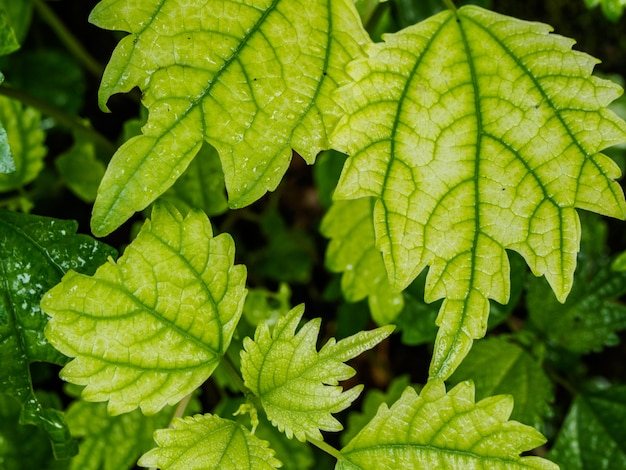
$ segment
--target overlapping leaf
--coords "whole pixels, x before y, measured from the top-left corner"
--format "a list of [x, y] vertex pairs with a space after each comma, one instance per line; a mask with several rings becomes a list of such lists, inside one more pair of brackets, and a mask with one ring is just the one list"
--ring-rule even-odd
[[55, 165], [66, 184], [72, 191], [77, 196], [84, 201], [90, 203], [94, 201], [96, 196], [97, 190], [105, 170], [105, 165], [96, 158], [95, 147], [93, 143], [79, 139], [77, 139], [72, 147], [66, 152], [55, 159]]
[[363, 331], [337, 342], [332, 338], [317, 352], [316, 347], [321, 321], [317, 319], [308, 322], [295, 334], [304, 311], [304, 306], [297, 306], [279, 320], [271, 331], [266, 323], [261, 323], [255, 333], [254, 339], [244, 338], [244, 350], [241, 354], [242, 363], [241, 367], [245, 385], [260, 399], [269, 420], [290, 438], [294, 436], [302, 442], [307, 438], [322, 439], [320, 430], [339, 431], [343, 426], [331, 415], [347, 408], [359, 395], [363, 386], [357, 386], [345, 391], [338, 383], [353, 376], [355, 371], [344, 362], [375, 346], [392, 332], [393, 327], [389, 326], [369, 331]]
[[369, 59], [355, 60], [348, 69], [356, 82], [340, 89], [339, 98], [347, 111], [332, 140], [335, 147], [351, 155], [343, 171], [335, 196], [346, 200], [370, 196], [378, 198], [374, 210], [375, 231], [393, 287], [404, 288], [429, 264], [425, 300], [444, 299], [438, 319], [439, 331], [430, 372], [433, 377], [447, 378], [470, 348], [472, 340], [485, 334], [490, 298], [504, 304], [509, 299], [509, 263], [505, 249], [515, 250], [523, 255], [535, 275], [545, 275], [560, 301], [565, 299], [571, 287], [581, 229], [575, 207], [623, 219], [626, 209], [621, 188], [612, 180], [620, 175], [617, 166], [600, 152], [603, 148], [626, 140], [626, 123], [604, 108], [622, 92], [618, 86], [590, 75], [596, 60], [571, 48], [573, 41], [550, 33], [550, 26], [510, 18], [469, 5], [455, 12], [445, 11], [417, 25], [385, 38], [385, 42], [369, 47]]
[[242, 311], [245, 294], [245, 266], [233, 266], [234, 250], [232, 239], [226, 233], [213, 238], [210, 222], [204, 213], [192, 212], [185, 219], [173, 208], [157, 204], [153, 211], [152, 220], [145, 223], [140, 233], [115, 264], [112, 260], [100, 267], [92, 278], [70, 271], [61, 283], [47, 293], [42, 301], [42, 309], [52, 316], [45, 333], [49, 341], [64, 354], [76, 358], [61, 371], [61, 377], [70, 382], [86, 386], [82, 396], [89, 401], [109, 401], [108, 409], [113, 415], [131, 411], [139, 406], [147, 414], [155, 413], [168, 404], [173, 404], [195, 389], [211, 375], [229, 344]]
[[582, 393], [575, 400], [569, 412], [557, 439], [555, 446], [550, 453], [550, 457], [564, 469], [571, 470], [608, 470], [626, 468], [626, 434], [623, 424], [626, 417], [626, 387], [622, 386]]
[[426, 384], [419, 395], [412, 387], [408, 387], [398, 401], [390, 409], [383, 403], [374, 418], [340, 451], [343, 458], [335, 468], [339, 470], [371, 469], [373, 461], [377, 470], [392, 470], [402, 468], [425, 469], [451, 468], [498, 469], [557, 469], [557, 465], [538, 457], [519, 457], [520, 453], [545, 443], [545, 438], [535, 429], [515, 421], [507, 421], [513, 406], [511, 396], [497, 396], [474, 402], [474, 386], [468, 382], [463, 382], [446, 393], [444, 384], [435, 378]]
[[139, 460], [140, 466], [165, 468], [169, 470], [190, 470], [194, 469], [213, 470], [233, 470], [248, 469], [269, 470], [281, 467], [280, 462], [273, 457], [274, 452], [268, 448], [268, 443], [254, 436], [245, 428], [236, 422], [207, 414], [181, 419], [175, 419], [171, 429], [158, 430], [155, 434], [155, 440], [159, 447], [150, 451]]
[[330, 147], [327, 136], [342, 113], [330, 96], [336, 87], [347, 82], [345, 67], [350, 60], [362, 54], [362, 45], [368, 41], [351, 0], [294, 2], [290, 0], [198, 0], [179, 2], [175, 0], [126, 2], [118, 0], [104, 0], [93, 10], [90, 20], [102, 28], [127, 31], [131, 33], [120, 42], [104, 75], [100, 93], [100, 105], [105, 108], [108, 96], [139, 86], [143, 92], [144, 102], [150, 113], [143, 135], [133, 138], [120, 148], [111, 162], [95, 205], [92, 223], [94, 233], [101, 235], [111, 232], [134, 212], [145, 207], [174, 183], [206, 140], [217, 149], [220, 155], [231, 207], [247, 205], [277, 186], [291, 159], [293, 148], [310, 163], [319, 151]]
[[16, 397], [23, 408], [20, 420], [23, 424], [35, 424], [50, 433], [55, 452], [61, 458], [72, 454], [74, 448], [69, 439], [69, 432], [60, 413], [55, 410], [44, 408], [36, 398], [32, 388], [29, 365], [34, 362], [49, 362], [63, 365], [67, 359], [50, 345], [43, 334], [48, 318], [40, 309], [40, 301], [45, 292], [59, 282], [64, 274], [71, 269], [90, 274], [110, 255], [114, 254], [115, 250], [84, 235], [76, 235], [77, 222], [65, 221], [4, 211], [0, 211], [0, 355], [2, 362], [0, 369], [0, 394], [5, 393]]
[[334, 202], [322, 221], [320, 232], [331, 239], [326, 255], [326, 265], [331, 271], [343, 272], [341, 283], [343, 294], [348, 301], [355, 302], [367, 297], [372, 316], [379, 324], [387, 324], [394, 320], [404, 306], [404, 300], [401, 292], [393, 290], [388, 279], [380, 251], [376, 248], [374, 228], [372, 217], [373, 211], [373, 198], [362, 198], [355, 200]]

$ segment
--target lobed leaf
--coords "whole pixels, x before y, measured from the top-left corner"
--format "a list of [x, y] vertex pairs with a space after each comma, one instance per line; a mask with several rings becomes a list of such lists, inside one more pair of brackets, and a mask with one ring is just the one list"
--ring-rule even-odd
[[363, 331], [337, 342], [332, 338], [317, 352], [316, 347], [321, 319], [308, 321], [296, 334], [296, 329], [305, 310], [302, 305], [290, 310], [288, 314], [278, 319], [271, 332], [266, 322], [259, 324], [253, 339], [244, 338], [244, 349], [241, 353], [241, 368], [245, 386], [259, 398], [270, 421], [290, 438], [295, 435], [298, 440], [303, 441], [308, 438], [323, 439], [320, 430], [339, 431], [344, 427], [331, 415], [345, 409], [357, 398], [362, 389], [362, 385], [344, 391], [339, 382], [351, 378], [356, 372], [344, 362], [373, 347], [394, 331], [392, 325], [369, 331]]
[[126, 142], [113, 157], [102, 184], [94, 209], [92, 227], [95, 234], [102, 235], [111, 232], [135, 212], [144, 208], [174, 183], [206, 140], [220, 153], [231, 208], [242, 207], [255, 201], [267, 191], [275, 189], [287, 168], [294, 148], [310, 164], [320, 150], [330, 147], [327, 136], [341, 116], [341, 111], [330, 96], [337, 86], [348, 82], [345, 64], [362, 54], [362, 45], [368, 41], [351, 0], [294, 2], [290, 0], [195, 0], [186, 2], [145, 0], [132, 3], [120, 0], [102, 0], [93, 11], [89, 20], [102, 28], [131, 32], [119, 43], [105, 72], [100, 90], [100, 106], [106, 109], [106, 102], [112, 94], [140, 87], [150, 115], [143, 134]]
[[5, 211], [0, 211], [0, 355], [2, 362], [0, 369], [0, 394], [9, 394], [16, 398], [22, 407], [19, 423], [36, 425], [49, 433], [55, 453], [61, 459], [75, 453], [75, 446], [70, 438], [68, 429], [62, 416], [58, 411], [44, 407], [36, 397], [32, 388], [30, 366], [33, 362], [48, 362], [63, 365], [67, 359], [50, 345], [44, 335], [44, 328], [49, 318], [40, 309], [40, 301], [45, 292], [61, 280], [62, 276], [71, 269], [91, 274], [115, 250], [87, 236], [75, 234], [78, 224], [73, 221], [66, 221]]
[[377, 239], [393, 287], [404, 289], [427, 265], [426, 301], [444, 299], [437, 322], [440, 327], [430, 370], [431, 377], [448, 378], [469, 350], [473, 340], [485, 335], [490, 298], [505, 305], [510, 295], [509, 261], [505, 250], [515, 250], [523, 256], [535, 275], [545, 275], [560, 302], [565, 300], [571, 287], [581, 231], [576, 207], [624, 219], [626, 206], [621, 188], [614, 180], [621, 173], [615, 163], [599, 151], [626, 140], [626, 124], [605, 107], [622, 92], [618, 86], [590, 75], [596, 59], [570, 49], [574, 41], [550, 33], [550, 26], [518, 20], [468, 5], [455, 11], [445, 11], [399, 33], [385, 36], [385, 43], [369, 46], [368, 58], [354, 60], [348, 69], [355, 82], [338, 90], [338, 98], [346, 111], [332, 139], [336, 148], [350, 155], [334, 196], [339, 199], [376, 198], [373, 217]]
[[208, 470], [275, 469], [281, 466], [280, 462], [273, 457], [274, 452], [268, 448], [268, 443], [252, 435], [246, 428], [235, 422], [215, 415], [206, 414], [182, 419], [178, 418], [173, 421], [171, 429], [156, 430], [154, 438], [159, 447], [150, 451], [139, 459], [139, 466], [165, 468], [169, 470], [188, 470], [197, 469]]
[[496, 396], [474, 402], [474, 386], [469, 382], [463, 382], [446, 393], [444, 383], [436, 379], [431, 379], [419, 394], [409, 386], [390, 409], [385, 403], [381, 405], [376, 415], [341, 451], [342, 459], [337, 462], [336, 470], [370, 469], [375, 461], [377, 470], [406, 468], [421, 469], [447, 468], [500, 469], [557, 469], [557, 465], [538, 457], [519, 457], [520, 453], [545, 443], [545, 438], [535, 429], [515, 421], [507, 421], [513, 406], [511, 396]]
[[203, 383], [215, 369], [229, 344], [242, 312], [245, 294], [245, 266], [233, 266], [234, 248], [232, 239], [226, 233], [213, 238], [210, 222], [204, 213], [192, 212], [184, 219], [174, 208], [156, 204], [150, 220], [146, 221], [140, 233], [116, 263], [111, 260], [99, 268], [93, 278], [69, 271], [61, 283], [47, 293], [42, 300], [42, 308], [52, 317], [46, 329], [46, 337], [57, 349], [74, 359], [61, 371], [61, 377], [68, 382], [86, 386], [82, 396], [89, 401], [109, 401], [108, 409], [113, 415], [128, 412], [139, 406], [145, 414], [154, 414], [168, 404], [174, 404]]
[[626, 418], [626, 387], [621, 386], [590, 392], [584, 392], [577, 396], [569, 411], [549, 457], [568, 470], [606, 470], [622, 468], [626, 468], [626, 438], [623, 423]]

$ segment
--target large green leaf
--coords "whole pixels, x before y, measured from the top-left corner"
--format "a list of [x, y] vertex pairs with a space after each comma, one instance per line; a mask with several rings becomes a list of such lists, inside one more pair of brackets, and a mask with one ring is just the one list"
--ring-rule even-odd
[[32, 388], [30, 366], [34, 362], [49, 362], [63, 365], [67, 359], [50, 345], [44, 335], [44, 328], [49, 318], [40, 310], [40, 301], [45, 292], [59, 282], [64, 274], [71, 269], [92, 274], [98, 265], [104, 262], [106, 257], [115, 253], [113, 249], [85, 235], [76, 235], [77, 223], [73, 221], [65, 221], [4, 211], [0, 211], [0, 355], [2, 362], [0, 369], [0, 394], [5, 393], [16, 397], [23, 408], [20, 418], [20, 423], [37, 425], [49, 433], [56, 453], [60, 458], [70, 456], [74, 449], [69, 438], [69, 432], [61, 415], [55, 410], [44, 408], [36, 398]]
[[490, 299], [507, 304], [510, 287], [507, 249], [521, 253], [535, 275], [545, 275], [560, 301], [564, 301], [571, 287], [581, 233], [576, 207], [623, 219], [626, 209], [622, 190], [614, 180], [621, 173], [612, 160], [600, 153], [603, 148], [626, 140], [626, 124], [605, 107], [622, 92], [618, 86], [590, 75], [596, 59], [570, 49], [574, 41], [549, 33], [550, 26], [510, 18], [469, 5], [456, 11], [446, 11], [386, 38], [384, 43], [370, 46], [368, 58], [354, 61], [348, 69], [355, 82], [339, 90], [338, 96], [347, 112], [333, 137], [333, 146], [350, 155], [334, 196], [343, 200], [375, 196], [374, 221], [377, 238], [393, 287], [404, 288], [427, 266], [426, 301], [444, 299], [437, 322], [440, 326], [430, 371], [432, 377], [448, 378], [470, 348], [473, 340], [485, 335]]
[[211, 375], [228, 347], [244, 306], [246, 269], [241, 265], [233, 266], [234, 246], [229, 234], [212, 237], [211, 225], [205, 214], [193, 211], [184, 219], [175, 209], [168, 206], [156, 205], [150, 220], [145, 223], [140, 233], [116, 263], [111, 260], [99, 268], [92, 278], [70, 271], [61, 283], [47, 293], [42, 301], [42, 308], [52, 317], [46, 329], [48, 340], [63, 353], [74, 358], [61, 372], [62, 379], [80, 385], [86, 385], [82, 395], [88, 401], [109, 401], [108, 409], [113, 414], [128, 412], [139, 406], [147, 414], [154, 414], [166, 405], [175, 403], [199, 386]]
[[281, 467], [280, 462], [273, 457], [274, 452], [268, 448], [268, 443], [254, 436], [245, 428], [236, 422], [213, 415], [206, 414], [182, 419], [175, 419], [171, 429], [156, 430], [155, 440], [159, 446], [146, 454], [139, 460], [139, 465], [146, 467], [156, 467], [172, 470], [236, 470], [247, 469], [269, 470]]
[[360, 385], [345, 391], [337, 384], [354, 376], [355, 371], [344, 362], [375, 346], [393, 331], [393, 327], [388, 326], [369, 331], [363, 331], [338, 342], [332, 337], [318, 352], [316, 346], [321, 322], [320, 318], [307, 322], [296, 334], [296, 330], [304, 312], [304, 305], [292, 309], [289, 313], [278, 319], [271, 332], [266, 322], [259, 324], [254, 339], [244, 338], [244, 350], [241, 354], [241, 368], [245, 385], [260, 399], [269, 420], [290, 438], [294, 436], [302, 442], [307, 438], [323, 440], [320, 430], [339, 431], [344, 427], [331, 415], [345, 409], [357, 398], [364, 386]]
[[330, 147], [327, 136], [339, 119], [341, 110], [330, 97], [337, 85], [347, 83], [346, 63], [362, 54], [362, 45], [368, 41], [351, 0], [314, 0], [303, 2], [288, 0], [196, 0], [181, 2], [175, 0], [126, 2], [119, 0], [104, 0], [93, 10], [90, 21], [103, 28], [127, 31], [131, 33], [120, 42], [105, 72], [100, 91], [100, 105], [105, 109], [107, 100], [112, 94], [140, 87], [150, 116], [142, 134], [126, 142], [114, 156], [102, 184], [92, 219], [94, 233], [101, 235], [111, 232], [136, 211], [142, 209], [170, 187], [191, 161], [206, 139], [220, 154], [231, 207], [239, 207], [252, 203], [267, 191], [275, 189], [287, 168], [294, 148], [310, 164], [319, 151]]
[[515, 405], [510, 418], [538, 428], [542, 426], [543, 422], [550, 410], [548, 403], [553, 399], [552, 383], [537, 360], [521, 347], [496, 336], [480, 341], [474, 345], [471, 351], [452, 376], [449, 381], [451, 385], [470, 379], [475, 383], [477, 397], [481, 399], [498, 394], [512, 394]]
[[415, 469], [463, 469], [467, 468], [491, 470], [502, 469], [557, 469], [557, 465], [538, 457], [519, 457], [520, 453], [545, 443], [545, 438], [535, 429], [515, 421], [507, 421], [513, 406], [511, 396], [496, 396], [474, 402], [474, 385], [465, 381], [446, 393], [444, 383], [434, 378], [426, 384], [419, 395], [412, 387], [407, 387], [399, 400], [390, 408], [382, 404], [374, 418], [341, 451], [342, 458], [335, 468], [339, 470], [370, 470], [374, 461], [376, 470]]
[[[9, 148], [15, 171], [11, 171], [11, 165], [4, 157], [0, 161], [6, 172], [0, 172], [0, 192], [10, 191], [21, 187], [34, 180], [43, 167], [43, 160], [47, 151], [44, 145], [45, 134], [41, 129], [41, 114], [33, 108], [25, 107], [18, 101], [0, 96], [0, 122], [5, 129], [0, 129], [0, 152], [5, 152]], [[2, 135], [4, 130], [7, 136]]]
[[565, 470], [609, 470], [626, 468], [626, 434], [624, 424], [626, 417], [626, 387], [622, 386], [596, 391], [582, 393], [575, 399], [560, 432], [555, 445], [549, 456]]

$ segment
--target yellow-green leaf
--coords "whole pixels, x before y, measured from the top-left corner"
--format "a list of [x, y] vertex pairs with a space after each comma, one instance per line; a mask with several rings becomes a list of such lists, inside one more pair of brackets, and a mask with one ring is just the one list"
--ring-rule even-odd
[[93, 231], [100, 236], [111, 232], [135, 212], [144, 208], [172, 185], [191, 161], [206, 139], [220, 154], [231, 208], [251, 204], [269, 190], [275, 189], [291, 161], [293, 147], [310, 164], [320, 150], [330, 147], [328, 137], [342, 113], [330, 96], [337, 86], [347, 82], [346, 63], [362, 54], [362, 45], [368, 41], [351, 0], [314, 0], [303, 2], [285, 0], [141, 1], [104, 0], [93, 10], [90, 21], [103, 28], [131, 32], [120, 42], [104, 74], [100, 92], [100, 104], [104, 109], [109, 96], [139, 86], [150, 115], [141, 135], [126, 142], [113, 157], [100, 189], [92, 220]]
[[156, 204], [151, 220], [146, 221], [140, 233], [116, 263], [111, 260], [100, 267], [92, 278], [70, 271], [61, 282], [44, 296], [41, 306], [51, 317], [45, 331], [49, 342], [66, 355], [74, 358], [60, 373], [66, 381], [85, 386], [82, 397], [89, 401], [109, 401], [108, 409], [113, 414], [128, 412], [139, 406], [146, 414], [154, 414], [168, 404], [174, 404], [203, 383], [212, 373], [227, 349], [242, 312], [245, 294], [245, 266], [233, 266], [234, 243], [228, 234], [212, 237], [211, 224], [204, 213], [192, 212], [184, 219], [174, 208]]
[[347, 199], [376, 196], [374, 212], [375, 233], [393, 286], [404, 288], [428, 265], [425, 300], [444, 299], [437, 322], [440, 326], [430, 371], [432, 377], [448, 378], [470, 348], [473, 340], [485, 335], [490, 299], [507, 303], [510, 288], [508, 250], [515, 250], [523, 256], [535, 275], [544, 275], [561, 302], [570, 291], [580, 239], [580, 225], [576, 207], [623, 219], [626, 211], [623, 192], [615, 180], [621, 171], [601, 150], [626, 140], [626, 124], [605, 107], [622, 92], [616, 84], [590, 76], [596, 60], [571, 48], [574, 41], [551, 33], [548, 25], [521, 21], [468, 5], [456, 11], [445, 11], [399, 33], [385, 36], [385, 43], [370, 46], [367, 59], [355, 60], [348, 69], [355, 82], [339, 90], [339, 98], [347, 112], [333, 137], [334, 146], [350, 155], [339, 182], [335, 197]]

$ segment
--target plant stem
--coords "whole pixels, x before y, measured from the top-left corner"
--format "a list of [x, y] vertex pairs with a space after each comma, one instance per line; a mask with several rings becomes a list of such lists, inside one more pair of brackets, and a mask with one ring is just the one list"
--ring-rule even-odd
[[43, 0], [33, 0], [34, 5], [42, 19], [49, 25], [56, 34], [60, 40], [67, 48], [85, 68], [87, 70], [98, 78], [102, 76], [104, 68], [101, 64], [92, 57], [82, 45], [62, 22], [50, 7], [45, 4]]
[[451, 10], [455, 13], [456, 13], [457, 9], [452, 0], [443, 0], [443, 1], [447, 8]]
[[79, 118], [69, 115], [58, 108], [24, 91], [2, 84], [0, 87], [0, 94], [19, 101], [26, 105], [34, 107], [46, 115], [52, 118], [60, 124], [64, 126], [91, 141], [105, 152], [109, 157], [115, 153], [117, 147], [106, 138], [92, 128], [84, 124]]
[[334, 457], [337, 461], [341, 461], [344, 459], [339, 450], [338, 450], [329, 444], [324, 441], [311, 438], [307, 438], [307, 441], [314, 445], [323, 451]]

